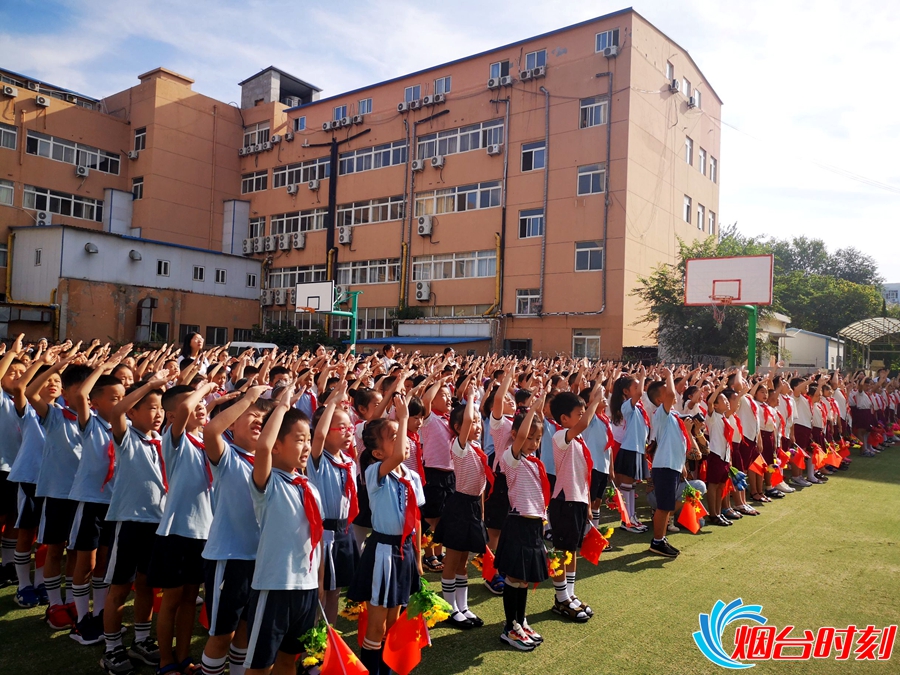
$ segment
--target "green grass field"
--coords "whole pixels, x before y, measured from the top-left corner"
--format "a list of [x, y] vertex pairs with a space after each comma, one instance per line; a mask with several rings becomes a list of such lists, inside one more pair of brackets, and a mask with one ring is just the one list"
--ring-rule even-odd
[[[900, 446], [871, 459], [856, 458], [849, 472], [841, 472], [826, 485], [815, 486], [759, 508], [764, 515], [743, 519], [730, 528], [707, 528], [696, 536], [685, 532], [669, 538], [683, 552], [678, 559], [668, 560], [645, 554], [649, 537], [616, 531], [612, 541], [616, 548], [604, 553], [597, 568], [580, 560], [577, 594], [595, 610], [595, 617], [585, 625], [568, 624], [549, 611], [554, 593], [548, 582], [529, 595], [529, 623], [545, 636], [545, 644], [532, 653], [517, 653], [498, 642], [503, 604], [480, 585], [478, 573], [471, 567], [470, 606], [487, 622], [484, 628], [463, 632], [437, 628], [432, 631], [434, 647], [423, 651], [420, 675], [454, 674], [605, 673], [645, 675], [697, 675], [726, 672], [705, 659], [690, 636], [698, 627], [698, 613], [709, 613], [715, 601], [742, 598], [745, 603], [761, 604], [771, 626], [816, 629], [821, 626], [874, 625], [879, 628], [900, 622], [900, 536]], [[13, 604], [14, 588], [0, 590], [0, 674], [98, 673], [101, 647], [80, 647], [64, 633], [54, 633], [41, 621], [43, 610], [21, 610]], [[900, 646], [890, 662], [838, 662], [833, 659], [804, 662], [759, 662], [752, 673], [768, 673], [861, 675], [900, 672]], [[355, 625], [339, 619], [338, 627], [355, 649]], [[725, 649], [730, 650], [734, 624], [725, 630]], [[194, 650], [198, 661], [204, 639], [198, 631]], [[437, 576], [429, 574], [433, 590], [441, 590]], [[612, 512], [604, 512], [604, 519], [612, 522]]]

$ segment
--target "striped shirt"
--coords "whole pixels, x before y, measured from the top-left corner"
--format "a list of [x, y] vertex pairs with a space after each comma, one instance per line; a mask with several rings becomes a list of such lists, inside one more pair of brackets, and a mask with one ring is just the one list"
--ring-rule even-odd
[[565, 501], [586, 503], [590, 502], [588, 490], [587, 471], [587, 466], [582, 447], [576, 437], [567, 444], [566, 439], [567, 429], [563, 428], [553, 436], [553, 451], [557, 477], [553, 497], [555, 498], [563, 493]]
[[504, 473], [507, 477], [511, 509], [510, 513], [528, 517], [542, 518], [545, 513], [544, 500], [538, 466], [531, 461], [525, 461], [524, 456], [519, 459], [515, 458], [511, 450], [507, 450], [501, 458], [501, 463]]
[[420, 428], [420, 436], [423, 447], [425, 467], [446, 470], [453, 470], [450, 447], [454, 439], [454, 435], [449, 426], [449, 421], [436, 412], [432, 412], [423, 422]]
[[491, 415], [489, 417], [490, 434], [493, 440], [494, 454], [494, 468], [498, 465], [500, 459], [506, 451], [512, 444], [512, 419], [504, 415], [499, 421]]
[[457, 437], [451, 445], [452, 457], [456, 479], [456, 491], [470, 496], [479, 496], [485, 491], [486, 481], [484, 466], [473, 448], [474, 444], [470, 442], [463, 447]]

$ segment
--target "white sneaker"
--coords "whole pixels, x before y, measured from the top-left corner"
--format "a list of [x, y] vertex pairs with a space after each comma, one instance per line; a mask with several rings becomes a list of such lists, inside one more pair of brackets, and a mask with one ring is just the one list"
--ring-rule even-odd
[[822, 484], [823, 481], [820, 480], [814, 476], [813, 477], [807, 478], [806, 481], [811, 484]]
[[619, 528], [632, 533], [636, 533], [640, 534], [645, 532], [647, 528], [643, 526], [633, 525], [635, 524], [629, 525], [622, 524]]
[[789, 494], [795, 491], [795, 489], [790, 487], [783, 481], [774, 487], [775, 489], [784, 494]]
[[799, 487], [807, 487], [811, 486], [811, 483], [799, 476], [798, 477], [794, 477], [790, 479], [791, 483]]
[[670, 533], [678, 533], [682, 530], [679, 530], [681, 529], [672, 523], [667, 524], [667, 531]]

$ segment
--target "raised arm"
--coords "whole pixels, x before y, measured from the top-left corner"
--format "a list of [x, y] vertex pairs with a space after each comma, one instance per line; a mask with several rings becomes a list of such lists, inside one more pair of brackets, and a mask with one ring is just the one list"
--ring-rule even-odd
[[444, 384], [443, 378], [438, 374], [433, 384], [423, 393], [422, 400], [424, 408], [424, 417], [427, 418], [431, 413], [432, 403], [438, 392]]
[[546, 397], [546, 392], [542, 392], [539, 396], [534, 396], [532, 405], [528, 410], [516, 434], [512, 447], [512, 454], [516, 459], [520, 459], [523, 448], [527, 440], [532, 425], [535, 418], [543, 408]]
[[2, 379], [6, 374], [13, 360], [17, 358], [22, 351], [23, 345], [24, 334], [19, 334], [13, 344], [8, 351], [5, 352], [0, 360], [0, 379]]
[[11, 392], [16, 410], [19, 416], [23, 416], [28, 403], [26, 395], [26, 388], [40, 368], [46, 365], [42, 360], [34, 360], [21, 377], [16, 380], [11, 387]]
[[670, 413], [672, 408], [675, 404], [677, 396], [674, 383], [673, 374], [671, 370], [667, 368], [662, 368], [661, 373], [665, 376], [666, 386], [663, 390], [661, 396], [661, 405], [663, 405], [667, 414]]
[[[40, 419], [44, 419], [49, 411], [49, 404], [40, 398], [40, 392], [44, 385], [51, 376], [62, 371], [68, 364], [73, 362], [78, 358], [77, 354], [72, 356], [68, 356], [60, 359], [47, 370], [39, 375], [29, 383], [25, 393], [27, 399], [34, 409]], [[55, 354], [51, 348], [45, 356], [45, 360], [55, 358]]]
[[459, 440], [460, 438], [460, 446], [464, 448], [474, 422], [476, 413], [474, 403], [474, 399], [475, 387], [471, 382], [465, 391], [466, 401], [466, 405], [463, 420], [460, 429]]
[[225, 446], [223, 434], [269, 387], [262, 385], [249, 387], [241, 399], [211, 419], [204, 428], [204, 445], [207, 456], [212, 464], [217, 465], [224, 452]]
[[204, 398], [217, 388], [216, 383], [208, 382], [195, 390], [181, 401], [175, 411], [173, 422], [170, 430], [173, 441], [177, 441], [185, 432], [187, 424], [191, 414]]
[[403, 461], [403, 455], [405, 446], [408, 442], [407, 437], [408, 415], [409, 417], [407, 402], [405, 396], [399, 394], [394, 397], [394, 406], [396, 421], [398, 425], [397, 433], [392, 454], [384, 459], [379, 468], [379, 476], [382, 478], [399, 466]]
[[316, 464], [323, 453], [326, 436], [329, 432], [330, 427], [333, 416], [339, 402], [345, 399], [347, 392], [347, 381], [343, 381], [333, 389], [328, 398], [322, 415], [316, 425], [311, 445], [311, 455]]
[[275, 408], [271, 413], [260, 435], [256, 450], [253, 471], [253, 480], [257, 489], [261, 491], [265, 489], [272, 471], [272, 450], [276, 441], [285, 414], [290, 408], [290, 399], [293, 393], [293, 386], [289, 385], [284, 388], [279, 397]]
[[104, 374], [108, 373], [118, 365], [130, 349], [130, 345], [127, 349], [123, 348], [107, 361], [99, 363], [88, 377], [76, 389], [72, 403], [77, 414], [80, 428], [84, 431], [90, 419], [91, 413], [89, 398], [90, 393], [100, 377]]
[[503, 416], [503, 410], [504, 400], [512, 385], [515, 374], [515, 366], [508, 366], [503, 378], [498, 388], [495, 393], [491, 413], [492, 419], [501, 420]]
[[566, 437], [567, 444], [573, 440], [586, 429], [595, 416], [597, 408], [604, 393], [602, 387], [595, 386], [591, 393], [587, 408], [581, 419], [572, 427], [567, 430]]
[[164, 389], [167, 381], [166, 377], [157, 375], [129, 394], [116, 404], [113, 409], [110, 421], [114, 438], [117, 443], [121, 443], [127, 431], [127, 426], [126, 413], [151, 391], [158, 389]]

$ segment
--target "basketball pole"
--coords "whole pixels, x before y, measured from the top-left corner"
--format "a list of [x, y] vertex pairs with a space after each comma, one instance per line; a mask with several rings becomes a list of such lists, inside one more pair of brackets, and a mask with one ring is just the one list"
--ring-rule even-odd
[[[358, 324], [358, 296], [364, 292], [360, 291], [349, 291], [348, 294], [350, 297], [351, 311], [347, 312], [338, 310], [333, 310], [331, 314], [350, 318], [351, 322], [350, 329], [351, 353], [356, 354], [356, 347]], [[337, 301], [334, 306], [338, 306]]]
[[756, 371], [756, 342], [758, 315], [758, 311], [756, 305], [741, 305], [742, 308], [747, 311], [748, 315], [748, 371], [750, 375], [754, 375]]

